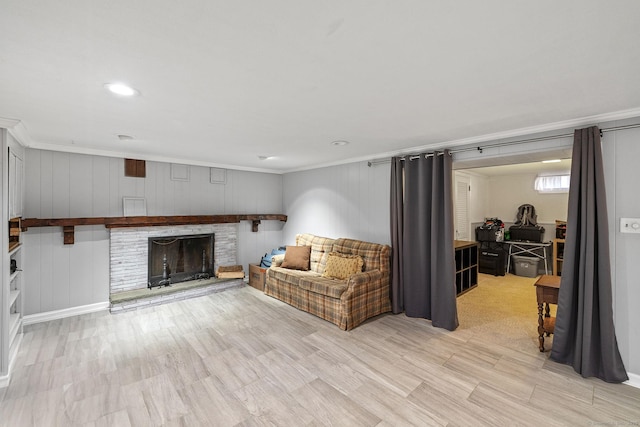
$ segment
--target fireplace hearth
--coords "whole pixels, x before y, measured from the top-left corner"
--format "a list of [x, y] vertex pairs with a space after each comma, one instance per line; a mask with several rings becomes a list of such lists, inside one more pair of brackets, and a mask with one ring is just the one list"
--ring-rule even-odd
[[214, 277], [214, 233], [209, 234], [153, 237], [148, 237], [148, 288], [165, 286], [186, 281], [208, 279]]

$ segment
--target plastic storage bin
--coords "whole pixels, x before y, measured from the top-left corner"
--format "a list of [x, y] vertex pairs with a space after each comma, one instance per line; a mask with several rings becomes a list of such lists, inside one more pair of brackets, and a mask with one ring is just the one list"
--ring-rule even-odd
[[516, 275], [526, 277], [536, 277], [538, 274], [538, 266], [540, 259], [535, 257], [520, 256], [512, 255], [513, 263]]

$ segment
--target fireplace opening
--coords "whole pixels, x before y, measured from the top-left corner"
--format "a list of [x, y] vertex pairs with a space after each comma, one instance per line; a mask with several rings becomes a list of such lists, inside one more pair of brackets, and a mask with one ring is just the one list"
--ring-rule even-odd
[[214, 276], [214, 233], [210, 234], [174, 236], [166, 237], [149, 237], [148, 242], [148, 288], [159, 286], [169, 286], [173, 283], [210, 278]]

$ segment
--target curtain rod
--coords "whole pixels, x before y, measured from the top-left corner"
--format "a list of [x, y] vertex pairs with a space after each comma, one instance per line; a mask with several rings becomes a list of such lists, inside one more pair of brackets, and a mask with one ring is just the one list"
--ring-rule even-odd
[[[571, 137], [575, 135], [572, 132], [567, 134], [551, 135], [549, 136], [520, 140], [498, 143], [489, 144], [471, 147], [467, 147], [458, 149], [451, 149], [450, 154], [472, 151], [478, 151], [481, 153], [485, 149], [501, 147], [526, 143], [543, 141], [547, 140]], [[608, 128], [600, 129], [601, 134], [607, 132], [636, 128], [640, 128], [640, 124], [633, 124], [631, 125], [627, 125]], [[370, 167], [374, 165], [387, 163], [391, 161], [390, 157], [389, 159], [382, 159], [372, 160], [368, 162], [368, 166]], [[421, 155], [408, 155], [410, 159], [415, 159]], [[433, 156], [432, 152], [426, 156]], [[401, 157], [404, 161], [405, 156]]]

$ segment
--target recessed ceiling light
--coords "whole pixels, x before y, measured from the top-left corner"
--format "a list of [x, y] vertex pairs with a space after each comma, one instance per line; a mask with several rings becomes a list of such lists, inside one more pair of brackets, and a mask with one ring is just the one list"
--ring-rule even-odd
[[338, 140], [331, 142], [331, 145], [336, 146], [343, 146], [349, 144], [349, 142], [345, 140]]
[[124, 141], [133, 140], [134, 138], [133, 136], [124, 134], [118, 134], [117, 136], [119, 140]]
[[557, 163], [562, 161], [559, 159], [551, 159], [553, 160], [547, 160], [541, 162], [543, 163]]
[[104, 85], [104, 86], [108, 91], [116, 95], [128, 97], [140, 95], [139, 91], [127, 85], [120, 83], [108, 83]]

